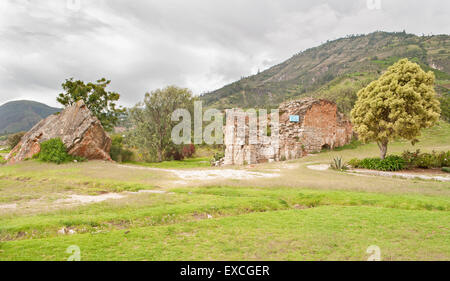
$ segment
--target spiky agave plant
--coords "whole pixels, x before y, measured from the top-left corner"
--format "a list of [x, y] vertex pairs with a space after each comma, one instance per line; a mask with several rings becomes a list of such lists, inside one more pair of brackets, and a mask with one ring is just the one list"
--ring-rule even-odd
[[348, 165], [342, 159], [342, 157], [335, 157], [332, 162], [331, 164], [331, 168], [335, 170], [341, 171], [346, 170], [348, 169]]

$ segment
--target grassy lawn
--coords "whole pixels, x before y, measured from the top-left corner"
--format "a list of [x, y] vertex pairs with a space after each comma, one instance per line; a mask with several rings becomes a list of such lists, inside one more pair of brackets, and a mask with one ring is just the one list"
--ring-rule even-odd
[[66, 248], [72, 244], [80, 247], [82, 260], [263, 260], [367, 260], [366, 248], [371, 245], [379, 245], [383, 260], [448, 259], [450, 250], [450, 243], [448, 223], [450, 218], [448, 212], [409, 211], [394, 209], [366, 207], [325, 206], [303, 210], [290, 210], [248, 214], [230, 217], [169, 225], [140, 227], [129, 230], [115, 230], [110, 232], [81, 234], [63, 237], [15, 241], [2, 244], [0, 259], [17, 260], [37, 259], [42, 260], [67, 260]]
[[160, 168], [192, 168], [209, 167], [211, 166], [210, 161], [211, 157], [199, 157], [197, 158], [192, 158], [181, 160], [168, 161], [158, 162], [153, 162], [149, 163], [145, 162], [133, 162], [127, 164], [129, 164], [138, 165], [147, 167]]
[[[54, 165], [31, 161], [0, 167], [0, 260], [65, 260], [70, 256], [66, 252], [67, 246], [76, 245], [80, 248], [82, 260], [368, 260], [366, 249], [372, 245], [380, 246], [382, 260], [450, 260], [450, 183], [427, 180], [407, 179], [357, 175], [329, 170], [321, 171], [308, 169], [309, 165], [328, 163], [334, 156], [342, 156], [345, 160], [379, 155], [376, 144], [350, 146], [341, 150], [324, 152], [293, 161], [239, 167], [209, 168], [209, 158], [203, 157], [181, 161], [146, 164], [141, 163], [120, 165], [114, 163], [94, 162]], [[406, 149], [427, 151], [436, 150], [450, 150], [450, 125], [444, 123], [424, 132], [420, 143], [413, 147], [407, 142], [398, 141], [389, 146], [389, 153], [396, 154]], [[275, 178], [197, 178], [180, 180], [176, 171], [225, 171], [232, 169], [240, 171], [277, 174]], [[95, 203], [83, 204], [67, 201], [72, 195], [91, 197], [101, 196], [107, 194], [116, 194], [120, 197]], [[74, 235], [65, 235], [57, 232], [63, 228], [75, 231]]]

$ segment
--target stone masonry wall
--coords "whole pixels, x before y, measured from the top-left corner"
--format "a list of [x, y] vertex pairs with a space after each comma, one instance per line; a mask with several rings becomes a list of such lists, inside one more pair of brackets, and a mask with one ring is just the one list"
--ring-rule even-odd
[[[225, 154], [224, 165], [238, 165], [268, 162], [300, 158], [309, 153], [322, 150], [324, 148], [332, 148], [341, 146], [350, 142], [352, 137], [352, 125], [342, 114], [338, 112], [336, 104], [330, 101], [308, 98], [287, 102], [279, 106], [279, 138], [274, 137], [265, 143], [250, 144], [249, 139], [249, 119], [247, 114], [241, 110], [235, 109], [227, 111], [227, 122], [225, 128]], [[289, 117], [293, 115], [299, 116], [299, 122], [291, 122]], [[274, 118], [269, 115], [269, 119]], [[240, 117], [241, 122], [238, 121]]]

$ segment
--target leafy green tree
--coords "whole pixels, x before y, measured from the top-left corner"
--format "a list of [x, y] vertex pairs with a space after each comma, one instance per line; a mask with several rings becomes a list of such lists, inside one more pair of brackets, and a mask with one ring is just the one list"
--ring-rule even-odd
[[86, 84], [80, 80], [73, 81], [75, 80], [71, 78], [65, 81], [62, 85], [65, 93], [60, 93], [56, 100], [66, 107], [70, 106], [79, 101], [83, 100], [92, 113], [100, 120], [106, 131], [111, 131], [118, 121], [119, 116], [125, 112], [125, 110], [117, 106], [116, 102], [120, 99], [119, 93], [106, 91], [106, 87], [112, 82], [103, 78], [94, 83], [91, 82]]
[[409, 140], [414, 144], [418, 141], [417, 138], [420, 134], [420, 129], [431, 127], [438, 121], [440, 114], [439, 102], [436, 97], [434, 86], [435, 77], [431, 71], [427, 73], [422, 70], [418, 64], [413, 63], [406, 59], [402, 59], [393, 65], [377, 80], [372, 82], [365, 88], [361, 90], [357, 93], [358, 98], [351, 113], [354, 128], [361, 140], [365, 142], [370, 141], [376, 141], [380, 149], [380, 155], [383, 160], [386, 156], [388, 142], [397, 138], [401, 138]]
[[186, 109], [193, 113], [193, 99], [191, 91], [187, 89], [174, 86], [170, 86], [163, 89], [159, 89], [146, 94], [143, 103], [138, 104], [130, 110], [129, 115], [134, 128], [131, 137], [133, 143], [149, 161], [155, 159], [160, 162], [164, 160], [165, 152], [172, 150], [175, 145], [171, 139], [172, 130], [175, 125], [171, 118], [173, 112], [177, 109]]

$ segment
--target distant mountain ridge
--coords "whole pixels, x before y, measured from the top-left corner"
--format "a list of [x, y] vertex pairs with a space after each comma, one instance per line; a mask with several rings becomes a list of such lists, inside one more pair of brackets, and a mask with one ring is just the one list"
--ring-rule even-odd
[[40, 121], [50, 115], [62, 110], [58, 108], [54, 108], [39, 102], [24, 100], [20, 100], [18, 101], [14, 101], [8, 102], [0, 106], [0, 135], [10, 134], [22, 131], [27, 131]]
[[332, 41], [296, 54], [289, 59], [262, 72], [242, 79], [200, 97], [207, 106], [222, 109], [235, 107], [248, 108], [256, 107], [261, 108], [277, 107], [281, 103], [287, 100], [305, 97], [327, 98], [338, 103], [339, 109], [344, 112], [348, 113], [352, 107], [355, 100], [357, 91], [380, 76], [387, 68], [401, 58], [407, 58], [419, 64], [426, 71], [432, 70], [436, 76], [436, 90], [441, 98], [450, 99], [450, 35], [418, 36], [401, 32], [375, 32], [367, 35], [354, 35]]

